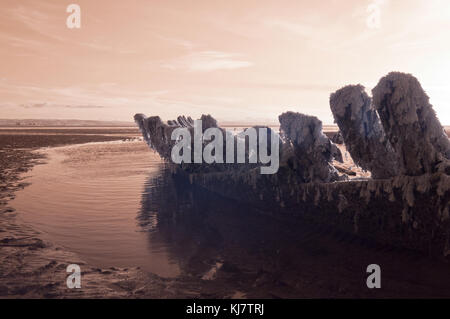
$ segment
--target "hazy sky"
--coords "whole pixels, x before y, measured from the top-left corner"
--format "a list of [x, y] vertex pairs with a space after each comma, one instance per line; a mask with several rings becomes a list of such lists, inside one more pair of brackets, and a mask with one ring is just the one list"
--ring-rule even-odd
[[[169, 119], [181, 114], [196, 116], [207, 112], [222, 120], [276, 120], [281, 112], [290, 110], [318, 116], [326, 125], [333, 122], [328, 100], [330, 94], [344, 85], [361, 83], [370, 90], [384, 74], [395, 70], [414, 74], [421, 82], [443, 124], [450, 124], [450, 0], [348, 0], [285, 1], [245, 0], [235, 1], [111, 0], [0, 0], [0, 118], [62, 118], [130, 120], [136, 111]], [[81, 6], [81, 29], [68, 29], [66, 8], [71, 2]], [[376, 7], [380, 14], [379, 25], [367, 21]]]

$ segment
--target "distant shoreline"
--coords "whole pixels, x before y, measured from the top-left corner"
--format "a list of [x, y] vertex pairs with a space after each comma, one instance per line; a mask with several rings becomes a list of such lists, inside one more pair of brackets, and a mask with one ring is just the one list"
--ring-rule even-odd
[[[28, 132], [39, 131], [47, 129], [56, 130], [71, 130], [69, 129], [79, 130], [86, 129], [95, 131], [101, 129], [122, 129], [126, 130], [133, 129], [137, 129], [137, 126], [133, 123], [125, 123], [127, 125], [113, 124], [106, 122], [98, 124], [100, 125], [89, 124], [85, 124], [51, 125], [12, 125], [4, 124], [4, 120], [0, 120], [0, 130], [3, 130], [5, 132], [17, 130], [22, 130]], [[268, 124], [260, 123], [233, 123], [229, 122], [221, 123], [219, 121], [219, 126], [225, 128], [246, 128], [254, 126], [267, 126], [273, 128], [278, 128], [279, 124], [272, 123]], [[334, 133], [340, 130], [337, 125], [323, 124], [323, 133]], [[442, 125], [447, 134], [450, 139], [450, 125]]]

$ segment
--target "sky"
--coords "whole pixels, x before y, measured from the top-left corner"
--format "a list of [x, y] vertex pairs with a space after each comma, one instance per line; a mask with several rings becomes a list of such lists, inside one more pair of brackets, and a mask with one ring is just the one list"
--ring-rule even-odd
[[[276, 122], [279, 114], [289, 110], [317, 116], [326, 124], [332, 124], [333, 120], [329, 105], [329, 94], [348, 84], [363, 84], [369, 93], [381, 77], [392, 71], [411, 73], [418, 78], [427, 93], [442, 124], [450, 125], [450, 1], [446, 0], [281, 0], [209, 1], [143, 0], [0, 0], [0, 118], [42, 118], [109, 120], [129, 121], [137, 113], [160, 116], [167, 120], [182, 114], [198, 117], [203, 113], [212, 115], [221, 121]], [[81, 28], [68, 28], [66, 22], [71, 13], [65, 11], [72, 2], [80, 6]]]

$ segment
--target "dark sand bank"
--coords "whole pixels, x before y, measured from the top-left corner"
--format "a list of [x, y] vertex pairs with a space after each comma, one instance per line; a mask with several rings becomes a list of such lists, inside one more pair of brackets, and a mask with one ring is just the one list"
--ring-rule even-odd
[[[61, 146], [71, 144], [79, 144], [91, 142], [97, 142], [127, 139], [134, 137], [134, 135], [126, 134], [131, 132], [118, 132], [114, 130], [106, 131], [89, 130], [90, 133], [96, 133], [91, 135], [85, 135], [86, 130], [69, 129], [65, 129], [63, 133], [59, 130], [46, 130], [44, 134], [35, 135], [35, 130], [25, 130], [16, 129], [12, 130], [6, 129], [0, 129], [0, 181], [2, 194], [11, 183], [18, 180], [18, 174], [29, 170], [38, 159], [43, 157], [37, 153], [31, 151], [43, 147], [48, 147]], [[114, 136], [99, 134], [115, 134]]]
[[88, 134], [97, 135], [124, 135], [128, 136], [131, 135], [136, 136], [140, 135], [137, 128], [107, 128], [103, 127], [93, 128], [64, 128], [66, 127], [54, 128], [45, 127], [39, 128], [10, 128], [0, 127], [0, 134], [12, 134], [16, 135], [29, 134], [37, 134], [60, 135], [64, 134], [75, 135], [84, 135]]

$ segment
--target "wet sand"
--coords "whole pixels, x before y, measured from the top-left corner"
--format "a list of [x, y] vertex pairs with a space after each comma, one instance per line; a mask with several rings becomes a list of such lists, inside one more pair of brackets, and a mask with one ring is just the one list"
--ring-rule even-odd
[[[297, 223], [277, 221], [254, 214], [243, 215], [253, 209], [196, 189], [189, 189], [180, 183], [169, 189], [161, 187], [159, 197], [142, 194], [142, 212], [137, 216], [144, 228], [148, 226], [147, 208], [157, 202], [161, 215], [158, 225], [161, 231], [158, 239], [149, 232], [149, 240], [159, 240], [170, 244], [172, 255], [183, 265], [181, 274], [175, 278], [164, 278], [135, 267], [120, 268], [115, 266], [101, 268], [80, 258], [76, 253], [43, 238], [42, 233], [19, 221], [18, 214], [9, 204], [17, 192], [28, 185], [20, 176], [35, 165], [47, 161], [41, 152], [36, 152], [37, 147], [57, 146], [82, 143], [132, 139], [134, 134], [118, 134], [114, 129], [102, 131], [102, 135], [94, 134], [84, 135], [75, 130], [60, 134], [53, 132], [43, 136], [5, 135], [10, 137], [3, 139], [0, 134], [1, 181], [0, 208], [0, 298], [227, 298], [236, 297], [259, 298], [341, 298], [450, 297], [449, 264], [413, 252], [401, 251], [362, 241], [355, 237], [334, 232], [327, 228]], [[365, 285], [365, 267], [371, 263], [379, 263], [383, 270], [382, 281], [383, 289], [370, 291]], [[72, 263], [80, 264], [83, 272], [82, 289], [68, 289], [65, 284], [66, 276], [65, 268]], [[181, 207], [188, 216], [180, 219], [171, 215]], [[150, 152], [143, 143], [135, 148], [140, 152]], [[216, 202], [222, 203], [222, 209], [217, 211]], [[159, 190], [152, 187], [148, 192]]]

